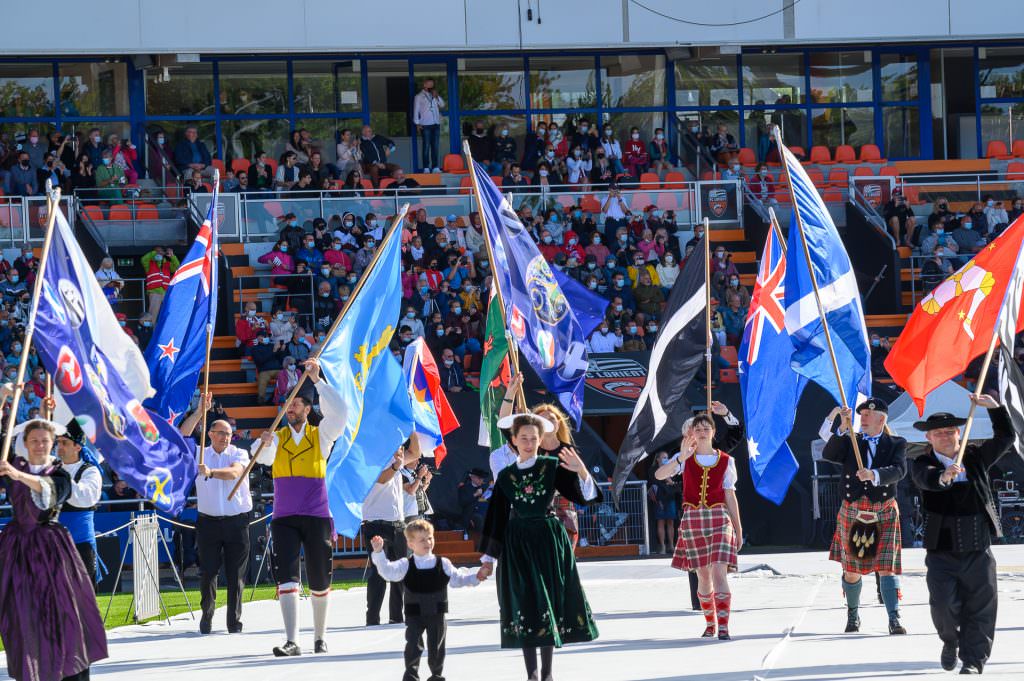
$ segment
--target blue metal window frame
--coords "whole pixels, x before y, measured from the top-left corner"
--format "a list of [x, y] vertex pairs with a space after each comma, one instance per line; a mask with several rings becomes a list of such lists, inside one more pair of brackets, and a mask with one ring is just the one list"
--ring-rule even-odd
[[983, 105], [989, 104], [1013, 106], [1017, 105], [1024, 106], [1024, 97], [1008, 98], [1004, 97], [986, 98], [981, 97], [981, 69], [979, 49], [983, 47], [1012, 48], [1024, 48], [1024, 42], [1009, 42], [1005, 43], [977, 45], [973, 46], [973, 66], [974, 84], [976, 95], [976, 129], [978, 158], [984, 158], [987, 145], [983, 138], [981, 113]]

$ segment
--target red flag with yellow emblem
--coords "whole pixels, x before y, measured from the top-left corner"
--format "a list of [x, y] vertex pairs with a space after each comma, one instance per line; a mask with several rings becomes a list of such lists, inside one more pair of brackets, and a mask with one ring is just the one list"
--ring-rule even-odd
[[[986, 246], [956, 272], [925, 296], [915, 308], [908, 322], [884, 363], [886, 369], [895, 382], [910, 394], [922, 415], [927, 394], [940, 385], [963, 372], [971, 361], [987, 351], [996, 330], [996, 324], [1024, 238], [1024, 218], [1018, 218], [1004, 233]], [[1022, 331], [1024, 317], [1018, 314], [1017, 331]]]

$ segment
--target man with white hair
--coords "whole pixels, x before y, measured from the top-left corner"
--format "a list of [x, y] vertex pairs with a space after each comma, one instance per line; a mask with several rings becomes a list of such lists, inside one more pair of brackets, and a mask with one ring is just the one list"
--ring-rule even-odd
[[[248, 524], [252, 509], [252, 502], [247, 479], [242, 480], [239, 490], [233, 497], [228, 496], [235, 483], [243, 474], [250, 458], [248, 453], [231, 443], [233, 429], [226, 420], [215, 420], [209, 426], [207, 431], [211, 445], [204, 448], [203, 463], [199, 464], [196, 485], [198, 515], [196, 530], [201, 578], [200, 583], [201, 607], [200, 634], [210, 634], [216, 603], [217, 579], [223, 562], [227, 584], [227, 628], [229, 633], [241, 633], [242, 596], [250, 548]], [[191, 436], [212, 405], [212, 392], [205, 395], [205, 408], [198, 408], [181, 423], [180, 430], [185, 437]]]

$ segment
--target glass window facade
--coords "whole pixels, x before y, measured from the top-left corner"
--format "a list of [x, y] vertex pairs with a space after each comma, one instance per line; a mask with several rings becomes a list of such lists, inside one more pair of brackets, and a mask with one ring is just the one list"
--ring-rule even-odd
[[55, 102], [54, 91], [53, 70], [51, 64], [0, 64], [0, 117], [38, 117], [53, 116]]
[[459, 83], [460, 107], [464, 110], [513, 110], [526, 108], [524, 61], [522, 58], [460, 58], [458, 73]]
[[214, 93], [213, 64], [208, 62], [183, 64], [167, 68], [155, 67], [145, 69], [146, 113], [151, 116], [205, 116], [214, 114]]
[[915, 56], [901, 53], [894, 54], [881, 54], [879, 67], [883, 101], [909, 101], [918, 99], [918, 64]]
[[284, 114], [288, 112], [287, 64], [283, 62], [222, 61], [219, 65], [219, 73], [220, 97], [219, 106], [221, 113], [232, 115]]
[[874, 130], [874, 109], [870, 107], [834, 107], [812, 110], [812, 146], [819, 145], [826, 146], [832, 149], [841, 145], [851, 145], [857, 150], [864, 144], [873, 144], [875, 139]]
[[125, 116], [129, 115], [129, 95], [127, 79], [127, 64], [120, 62], [72, 62], [59, 64], [59, 87], [62, 115], [69, 118], [86, 117]]
[[870, 51], [849, 51], [847, 52], [811, 52], [809, 58], [810, 86], [811, 101], [815, 103], [871, 103], [873, 99], [873, 86], [872, 57]]
[[984, 49], [984, 53], [979, 53], [979, 83], [982, 98], [1024, 98], [1024, 47], [991, 47]]
[[738, 76], [737, 61], [734, 56], [721, 56], [707, 59], [693, 60], [677, 60], [674, 65], [675, 98], [677, 106], [714, 106], [726, 100], [731, 104], [736, 102], [738, 89]]
[[529, 59], [530, 75], [531, 106], [535, 109], [589, 108], [597, 105], [597, 92], [595, 62], [594, 57], [538, 57]]
[[[801, 53], [744, 54], [742, 75], [744, 100], [746, 104], [763, 105], [799, 104], [804, 102], [806, 93], [804, 57]], [[726, 104], [731, 105], [737, 103], [733, 101]]]
[[665, 59], [663, 55], [625, 55], [600, 58], [600, 70], [602, 89], [602, 102], [605, 107], [662, 107], [665, 103]]

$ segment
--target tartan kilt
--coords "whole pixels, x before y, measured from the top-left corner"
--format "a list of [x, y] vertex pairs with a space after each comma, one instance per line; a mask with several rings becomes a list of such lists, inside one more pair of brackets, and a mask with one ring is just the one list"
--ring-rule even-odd
[[737, 571], [737, 540], [733, 525], [723, 504], [711, 507], [700, 507], [684, 506], [683, 513], [679, 526], [678, 539], [671, 564], [676, 569], [690, 571], [717, 563], [727, 564], [729, 571]]
[[[879, 571], [883, 571], [901, 574], [901, 540], [900, 523], [898, 507], [895, 499], [890, 499], [884, 502], [872, 502], [866, 498], [862, 497], [852, 503], [844, 500], [838, 513], [836, 525], [828, 559], [841, 563], [845, 571], [864, 575]], [[877, 550], [874, 555], [860, 558], [850, 550], [848, 542], [858, 511], [870, 511], [879, 513], [880, 530]]]

